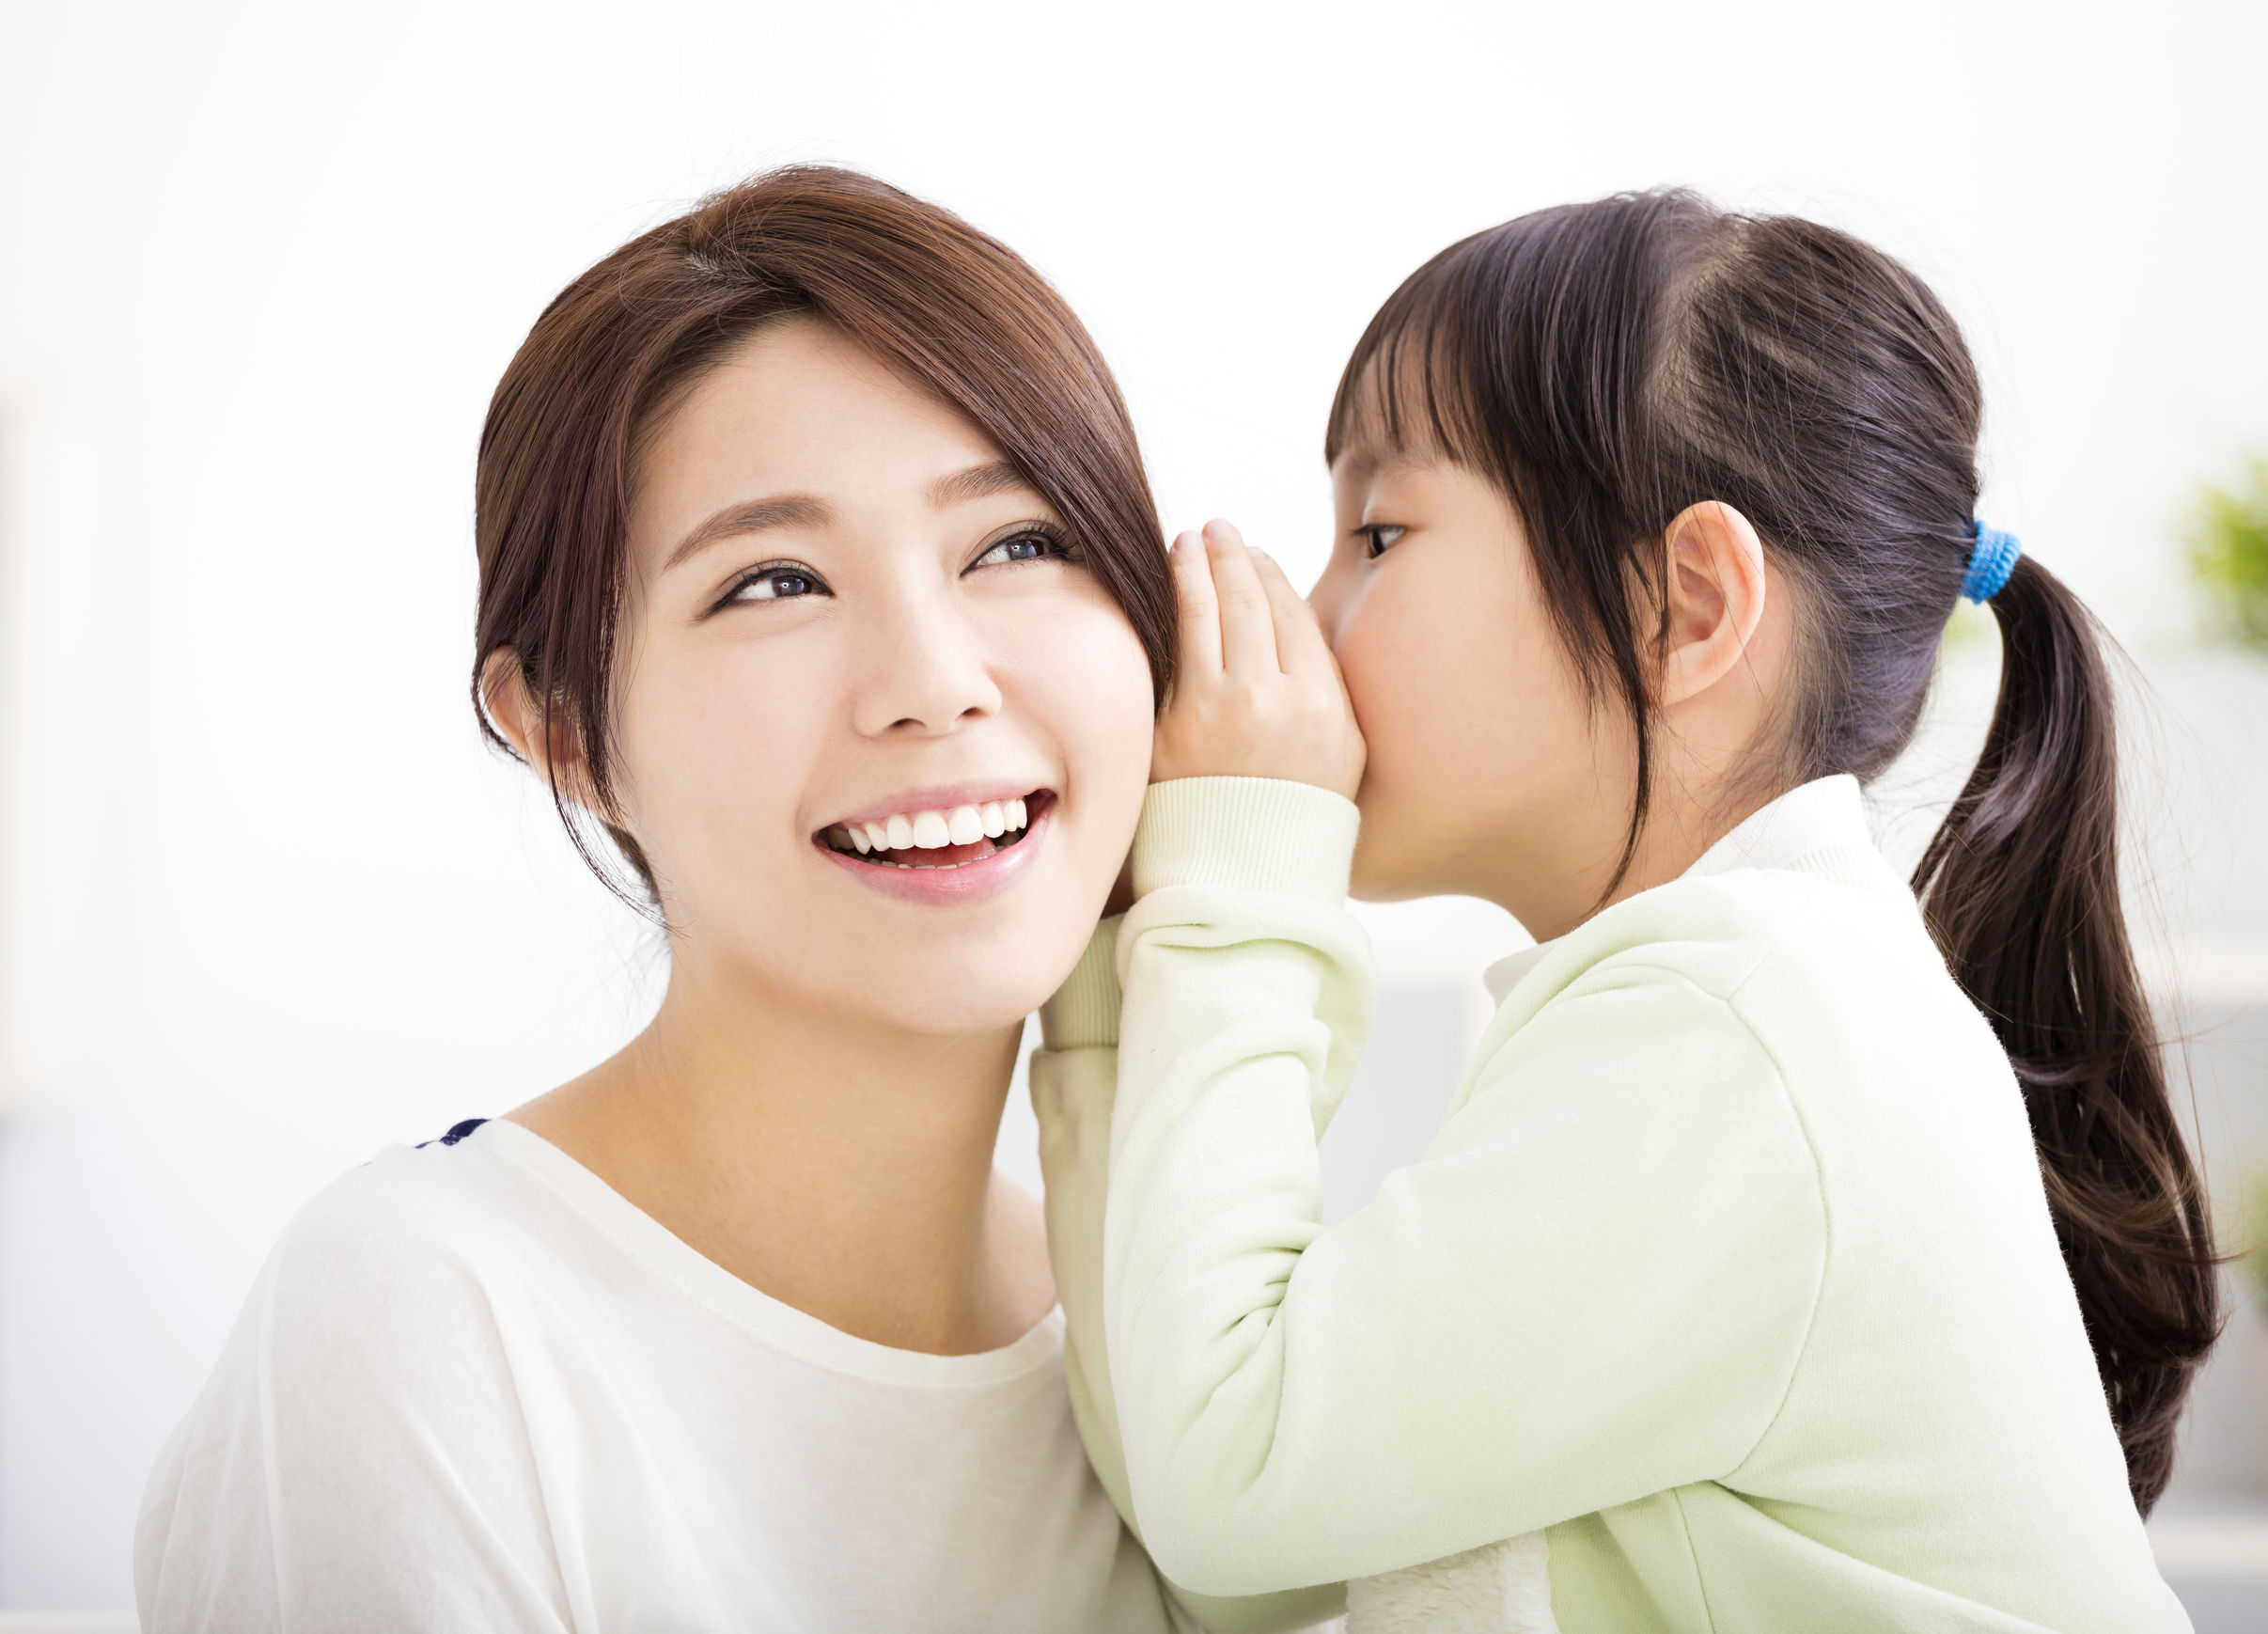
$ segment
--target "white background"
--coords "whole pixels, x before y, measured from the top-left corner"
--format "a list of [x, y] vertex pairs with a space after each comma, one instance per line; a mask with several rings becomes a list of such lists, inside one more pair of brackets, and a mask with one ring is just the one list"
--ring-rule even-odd
[[[0, 1076], [11, 1112], [0, 1130], [0, 1605], [122, 1606], [141, 1472], [199, 1381], [266, 1246], [295, 1202], [380, 1144], [504, 1108], [589, 1064], [639, 1018], [639, 931], [579, 872], [524, 778], [482, 750], [465, 698], [473, 584], [469, 477], [488, 391], [543, 302], [594, 258], [717, 184], [790, 158], [853, 163], [953, 207], [1029, 256], [1089, 321], [1133, 402], [1169, 526], [1227, 513], [1300, 573], [1319, 565], [1328, 526], [1319, 438], [1337, 369], [1371, 309], [1413, 266], [1451, 239], [1535, 206], [1669, 181], [1854, 228], [1916, 264], [1965, 322], [1989, 388], [1987, 513], [2081, 589], [2181, 699], [2257, 696], [2257, 668], [2184, 654], [2192, 617], [2175, 543], [2195, 484], [2268, 439], [2267, 8], [2252, 4], [1397, 6], [40, 5], [0, 9]], [[2176, 850], [2175, 914], [2243, 970], [2268, 921], [2268, 888], [2239, 865], [2245, 709], [2222, 709]], [[1419, 985], [1520, 939], [1491, 914], [1431, 906], [1376, 917], [1389, 972]]]

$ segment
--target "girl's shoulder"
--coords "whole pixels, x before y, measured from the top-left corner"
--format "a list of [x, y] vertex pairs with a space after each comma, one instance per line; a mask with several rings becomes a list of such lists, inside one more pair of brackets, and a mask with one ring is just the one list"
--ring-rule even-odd
[[[1784, 865], [1683, 877], [1609, 908], [1568, 935], [1491, 971], [1499, 1007], [1478, 1043], [1465, 1097], [1494, 1085], [1608, 1074], [1632, 1084], [1652, 1116], [1714, 1118], [1745, 1105], [1763, 1122], [1797, 1125], [1808, 1149], [1834, 1127], [1915, 1120], [1925, 1101], [1993, 1146], [2029, 1155], [2023, 1112], [2005, 1055], [1989, 1027], [1953, 980], [1905, 883], [1876, 851], [1856, 849]], [[1713, 1071], [1726, 1080], [1702, 1108], [1688, 1091]]]
[[[1750, 1061], [1749, 1079], [1833, 1076], [1849, 1058], [1910, 1054], [1917, 1041], [1947, 1045], [1981, 1073], [2007, 1071], [1990, 1034], [1949, 977], [1907, 886], [1878, 852], [1856, 849], [1799, 858], [1800, 864], [1684, 876], [1613, 905], [1558, 940], [1503, 961], [1488, 974], [1497, 1009], [1478, 1041], [1466, 1093], [1516, 1070], [1556, 1072], [1549, 1062], [1576, 1055], [1619, 1062], [1623, 1073], [1657, 1076], [1667, 1094], [1684, 1075], [1682, 1064], [1704, 1058]], [[1790, 1108], [1798, 1086], [1787, 1081], [1763, 1099]]]
[[1505, 961], [1490, 972], [1490, 986], [1500, 1006], [1498, 1020], [1519, 1024], [1552, 1003], [1603, 986], [1660, 982], [1686, 985], [1726, 1003], [1746, 991], [1761, 970], [1796, 955], [1797, 966], [1825, 983], [1847, 979], [1855, 967], [1885, 960], [1909, 964], [1917, 952], [1934, 963], [1926, 929], [1911, 891], [1884, 857], [1868, 846], [1808, 853], [1789, 865], [1681, 877], [1614, 904], [1555, 942]]

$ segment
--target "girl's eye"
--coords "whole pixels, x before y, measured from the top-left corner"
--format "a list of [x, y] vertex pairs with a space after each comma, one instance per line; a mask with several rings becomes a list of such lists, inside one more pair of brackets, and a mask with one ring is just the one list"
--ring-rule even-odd
[[808, 570], [792, 566], [777, 566], [756, 570], [740, 580], [725, 600], [728, 603], [797, 598], [826, 593], [824, 585]]
[[1401, 538], [1406, 531], [1403, 526], [1389, 525], [1367, 525], [1354, 529], [1355, 535], [1366, 542], [1366, 556], [1373, 559], [1382, 555]]
[[1070, 561], [1074, 558], [1069, 542], [1059, 535], [1043, 529], [1028, 529], [993, 543], [971, 564], [972, 568], [1023, 561], [1050, 559]]

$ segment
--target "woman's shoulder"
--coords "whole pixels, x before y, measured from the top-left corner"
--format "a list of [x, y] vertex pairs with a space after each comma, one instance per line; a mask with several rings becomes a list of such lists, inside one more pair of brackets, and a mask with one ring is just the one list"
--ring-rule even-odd
[[544, 1218], [544, 1201], [485, 1139], [457, 1139], [390, 1147], [335, 1179], [300, 1207], [282, 1231], [254, 1283], [194, 1418], [229, 1422], [228, 1401], [240, 1397], [290, 1404], [319, 1417], [347, 1404], [365, 1410], [449, 1393], [469, 1396], [508, 1391], [506, 1339], [551, 1262], [563, 1252], [559, 1221]]
[[461, 1124], [453, 1138], [390, 1147], [335, 1179], [300, 1207], [282, 1231], [254, 1283], [192, 1420], [227, 1427], [238, 1417], [231, 1403], [257, 1399], [291, 1416], [370, 1424], [502, 1401], [513, 1394], [514, 1337], [549, 1325], [555, 1298], [545, 1293], [574, 1278], [577, 1233], [564, 1204], [508, 1156], [493, 1124], [468, 1131]]
[[470, 1119], [443, 1136], [418, 1145], [394, 1145], [342, 1174], [308, 1200], [287, 1223], [268, 1267], [276, 1296], [326, 1302], [344, 1297], [365, 1307], [377, 1287], [395, 1281], [485, 1283], [511, 1271], [529, 1251], [555, 1251], [559, 1237], [536, 1218], [549, 1201], [501, 1154], [500, 1124]]
[[457, 1229], [475, 1222], [500, 1223], [526, 1202], [509, 1163], [499, 1159], [508, 1129], [500, 1120], [466, 1119], [437, 1137], [419, 1142], [390, 1145], [340, 1174], [305, 1202], [285, 1228], [285, 1240], [318, 1240], [343, 1233], [407, 1243], [457, 1234]]
[[462, 1552], [446, 1518], [471, 1505], [498, 1546], [527, 1564], [526, 1582], [548, 1580], [532, 1454], [513, 1364], [530, 1252], [542, 1229], [507, 1167], [462, 1139], [389, 1148], [323, 1187], [288, 1223], [252, 1289], [204, 1389], [152, 1469], [137, 1532], [136, 1583], [146, 1616], [180, 1626], [263, 1626], [289, 1620], [277, 1595], [324, 1595], [361, 1572], [362, 1556], [447, 1562]]

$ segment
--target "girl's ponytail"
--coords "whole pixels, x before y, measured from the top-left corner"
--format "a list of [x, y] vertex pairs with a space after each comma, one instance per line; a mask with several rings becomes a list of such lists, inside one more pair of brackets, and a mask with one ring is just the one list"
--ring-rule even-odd
[[2003, 636], [2003, 669], [1994, 719], [1979, 764], [1919, 862], [1913, 884], [1950, 972], [1994, 1027], [2023, 1088], [2056, 1226], [2123, 1448], [2136, 1505], [2146, 1516], [2167, 1483], [2188, 1377], [2218, 1334], [2218, 1292], [2205, 1193], [2170, 1104], [2165, 1069], [2120, 908], [2115, 819], [2116, 756], [2110, 683], [2092, 615], [2058, 579], [2026, 557], [1991, 602]]

